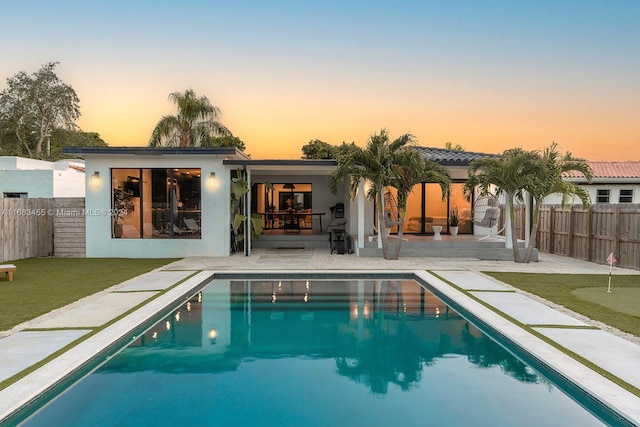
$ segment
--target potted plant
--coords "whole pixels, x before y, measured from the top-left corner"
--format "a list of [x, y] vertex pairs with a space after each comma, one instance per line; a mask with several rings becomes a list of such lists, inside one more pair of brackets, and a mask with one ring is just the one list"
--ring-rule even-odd
[[[232, 219], [231, 229], [233, 242], [231, 243], [232, 247], [238, 243], [244, 240], [244, 224], [247, 217], [243, 214], [244, 204], [244, 195], [250, 192], [249, 185], [243, 174], [242, 170], [238, 169], [236, 172], [236, 177], [232, 178], [231, 197], [231, 202], [230, 204]], [[265, 225], [264, 218], [262, 214], [255, 213], [251, 215], [251, 237], [257, 239], [262, 233]], [[270, 190], [274, 190], [273, 185], [268, 182], [264, 182], [265, 187]], [[270, 209], [274, 206], [270, 204]]]
[[122, 238], [123, 228], [121, 222], [122, 217], [127, 215], [132, 206], [131, 198], [133, 197], [133, 192], [130, 190], [125, 190], [122, 188], [118, 188], [113, 190], [113, 209], [112, 214], [114, 219], [113, 222], [113, 236], [117, 238]]
[[458, 209], [459, 208], [455, 207], [451, 209], [449, 217], [449, 233], [453, 236], [457, 235], [458, 233], [459, 221]]

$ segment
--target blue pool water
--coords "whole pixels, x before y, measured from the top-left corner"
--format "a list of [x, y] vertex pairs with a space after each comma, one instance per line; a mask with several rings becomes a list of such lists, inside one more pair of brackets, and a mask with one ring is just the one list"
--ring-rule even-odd
[[409, 280], [274, 280], [270, 281], [216, 280], [140, 336], [135, 341], [24, 422], [29, 426], [329, 426], [421, 426], [436, 425], [459, 426], [583, 426], [602, 425], [601, 421], [542, 376], [506, 350], [416, 282]]

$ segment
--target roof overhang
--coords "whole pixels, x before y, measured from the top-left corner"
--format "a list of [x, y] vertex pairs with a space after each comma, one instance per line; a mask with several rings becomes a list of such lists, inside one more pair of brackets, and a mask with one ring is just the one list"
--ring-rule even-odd
[[150, 156], [177, 155], [208, 155], [232, 157], [243, 159], [249, 159], [248, 155], [234, 147], [216, 147], [212, 148], [194, 147], [160, 147], [156, 148], [152, 147], [63, 147], [63, 153], [68, 154], [81, 156], [92, 155], [127, 155]]
[[330, 175], [337, 167], [337, 161], [329, 159], [325, 160], [252, 160], [227, 159], [222, 162], [226, 166], [236, 166], [256, 174], [267, 175]]

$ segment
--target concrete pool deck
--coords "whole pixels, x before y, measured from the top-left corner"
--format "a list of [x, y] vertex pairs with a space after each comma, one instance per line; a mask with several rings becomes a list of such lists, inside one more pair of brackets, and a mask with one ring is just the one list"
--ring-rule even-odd
[[[404, 258], [396, 261], [331, 254], [324, 250], [265, 250], [254, 250], [251, 258], [240, 255], [222, 258], [186, 258], [18, 326], [0, 341], [0, 382], [5, 380], [44, 360], [92, 332], [91, 337], [72, 346], [34, 371], [0, 391], [0, 422], [21, 406], [67, 375], [75, 368], [130, 331], [132, 325], [143, 323], [168, 304], [178, 299], [216, 272], [303, 272], [318, 273], [326, 271], [341, 273], [370, 271], [394, 271], [415, 272], [420, 277], [544, 361], [636, 424], [640, 426], [640, 399], [561, 351], [557, 347], [568, 350], [633, 386], [640, 389], [640, 338], [612, 331], [601, 325], [532, 297], [480, 273], [484, 271], [506, 271], [569, 274], [608, 274], [610, 267], [541, 253], [539, 263], [517, 264], [507, 261], [482, 261], [475, 259]], [[614, 268], [613, 274], [631, 274], [640, 276], [640, 271]], [[544, 342], [523, 327], [527, 327], [551, 341], [554, 345]], [[114, 323], [94, 334], [95, 329], [115, 320]], [[122, 315], [140, 306], [128, 315]]]

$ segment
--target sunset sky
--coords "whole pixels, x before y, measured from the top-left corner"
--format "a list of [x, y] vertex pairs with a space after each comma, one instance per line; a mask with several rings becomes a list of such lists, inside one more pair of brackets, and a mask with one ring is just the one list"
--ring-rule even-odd
[[35, 72], [46, 62], [59, 61], [58, 76], [73, 87], [80, 98], [82, 116], [78, 123], [83, 130], [98, 132], [110, 146], [147, 146], [152, 128], [162, 115], [176, 113], [167, 94], [191, 88], [223, 110], [222, 122], [245, 143], [253, 159], [300, 158], [302, 146], [314, 138], [334, 144], [353, 141], [362, 146], [370, 135], [386, 127], [392, 137], [412, 132], [422, 146], [443, 147], [448, 140], [470, 151], [498, 153], [508, 148], [542, 149], [554, 140], [564, 149], [591, 160], [640, 160], [640, 1], [541, 0], [537, 1], [313, 1], [100, 1], [0, 0], [0, 91], [6, 87], [5, 80], [20, 71]]

